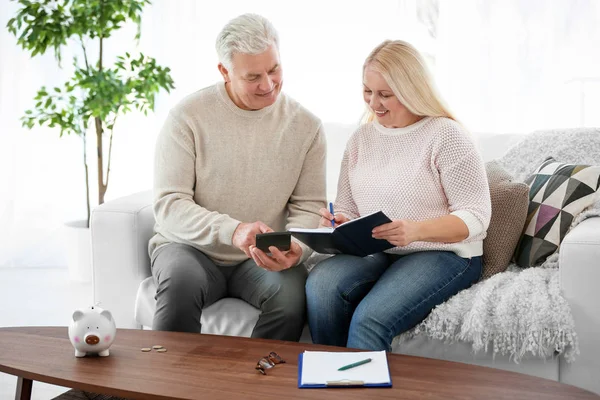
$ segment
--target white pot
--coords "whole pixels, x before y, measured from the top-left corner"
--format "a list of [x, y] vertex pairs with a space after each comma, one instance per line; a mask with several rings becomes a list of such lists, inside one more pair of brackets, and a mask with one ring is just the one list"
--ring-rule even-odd
[[65, 247], [67, 258], [67, 264], [69, 272], [69, 276], [72, 281], [85, 282], [92, 282], [91, 238], [90, 230], [86, 225], [86, 220], [79, 220], [65, 223]]

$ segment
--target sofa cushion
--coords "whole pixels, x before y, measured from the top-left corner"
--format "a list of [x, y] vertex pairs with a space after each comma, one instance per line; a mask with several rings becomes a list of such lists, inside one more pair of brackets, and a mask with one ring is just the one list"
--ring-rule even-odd
[[482, 280], [497, 273], [505, 271], [509, 264], [520, 237], [527, 217], [529, 188], [527, 184], [513, 181], [512, 176], [496, 161], [492, 161], [485, 164], [490, 191], [492, 213], [487, 235], [483, 242], [483, 267]]
[[542, 263], [559, 248], [560, 244], [568, 232], [574, 219], [581, 211], [590, 206], [597, 200], [600, 183], [600, 166], [596, 166], [569, 164], [563, 164], [550, 157], [542, 163], [526, 181], [530, 188], [528, 215], [524, 229], [515, 252], [515, 262], [522, 267], [531, 267]]
[[[259, 310], [247, 303], [237, 298], [224, 298], [205, 308], [202, 313], [201, 320], [201, 333], [235, 336], [251, 337], [250, 336], [260, 314]], [[142, 282], [138, 288], [135, 305], [135, 318], [137, 322], [146, 327], [151, 327], [153, 318], [156, 308], [156, 302], [154, 297], [156, 292], [156, 286], [152, 277], [148, 277]]]
[[[240, 299], [234, 298], [226, 297], [205, 308], [201, 317], [201, 333], [231, 336], [251, 337], [252, 332], [258, 320], [261, 311]], [[139, 285], [135, 303], [135, 320], [145, 328], [151, 328], [154, 314], [156, 309], [156, 299], [155, 301], [156, 286], [152, 277], [148, 277]], [[303, 343], [313, 343], [307, 323], [305, 324], [299, 341]]]

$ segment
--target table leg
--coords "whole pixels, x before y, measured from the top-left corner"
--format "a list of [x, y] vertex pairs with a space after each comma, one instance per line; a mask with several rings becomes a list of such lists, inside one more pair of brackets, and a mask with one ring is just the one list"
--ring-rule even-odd
[[30, 400], [32, 391], [32, 380], [21, 377], [18, 377], [17, 385], [16, 389], [15, 400]]

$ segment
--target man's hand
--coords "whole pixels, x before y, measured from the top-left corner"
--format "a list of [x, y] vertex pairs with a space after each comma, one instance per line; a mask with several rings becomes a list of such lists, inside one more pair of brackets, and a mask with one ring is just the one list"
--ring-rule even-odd
[[271, 256], [268, 255], [254, 245], [249, 248], [253, 259], [258, 266], [270, 271], [281, 271], [287, 269], [296, 265], [300, 259], [302, 254], [302, 249], [296, 242], [292, 241], [289, 251], [282, 252], [274, 246], [270, 246], [269, 249]]
[[271, 232], [273, 232], [273, 230], [261, 221], [257, 221], [253, 223], [240, 223], [234, 232], [232, 239], [232, 244], [236, 247], [243, 251], [249, 258], [252, 258], [252, 254], [250, 252], [250, 246], [255, 246], [256, 242], [256, 234]]
[[334, 223], [336, 227], [350, 220], [340, 213], [335, 214], [335, 216], [330, 213], [330, 211], [325, 208], [321, 208], [319, 211], [321, 218], [319, 224], [320, 227], [332, 227], [331, 222], [335, 217]]
[[393, 220], [392, 222], [381, 225], [373, 229], [372, 234], [373, 238], [386, 240], [396, 246], [406, 246], [415, 241], [419, 241], [420, 230], [420, 226], [417, 222], [406, 220]]

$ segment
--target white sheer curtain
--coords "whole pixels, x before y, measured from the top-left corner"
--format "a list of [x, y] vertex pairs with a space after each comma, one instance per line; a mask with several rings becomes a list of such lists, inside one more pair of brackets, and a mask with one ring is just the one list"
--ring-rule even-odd
[[[154, 0], [144, 13], [141, 39], [138, 49], [170, 67], [177, 88], [169, 95], [163, 93], [158, 97], [155, 113], [147, 117], [133, 114], [119, 120], [115, 133], [108, 200], [151, 187], [154, 141], [168, 110], [186, 95], [219, 80], [214, 44], [217, 33], [228, 20], [244, 12], [257, 12], [269, 18], [280, 32], [285, 80], [284, 90], [314, 112], [326, 123], [356, 124], [363, 110], [361, 90], [361, 65], [368, 52], [382, 40], [399, 38], [410, 41], [426, 54], [433, 67], [443, 94], [459, 118], [471, 129], [478, 132], [525, 132], [539, 128], [598, 124], [598, 113], [590, 107], [599, 105], [600, 93], [593, 78], [599, 75], [600, 22], [597, 1], [466, 0], [454, 1], [422, 0], [381, 0], [377, 2], [315, 1], [291, 2], [230, 0], [226, 4], [189, 0]], [[85, 218], [85, 198], [81, 145], [77, 137], [58, 138], [58, 133], [49, 129], [23, 130], [18, 119], [33, 103], [32, 99], [40, 85], [60, 85], [70, 73], [58, 68], [51, 54], [32, 59], [16, 45], [16, 40], [3, 28], [18, 8], [14, 2], [0, 1], [0, 266], [60, 266], [65, 264], [60, 233], [64, 221]], [[109, 59], [127, 50], [134, 50], [134, 27], [127, 27], [105, 45]], [[347, 138], [333, 129], [328, 132], [328, 144], [331, 154], [339, 155]], [[330, 171], [339, 171], [338, 156], [331, 158]], [[90, 159], [91, 183], [96, 174]], [[93, 154], [94, 141], [90, 140], [88, 154]], [[581, 104], [588, 110], [582, 122]], [[76, 54], [79, 48], [67, 48]]]
[[446, 98], [461, 120], [473, 131], [506, 133], [531, 131], [537, 129], [600, 125], [600, 19], [600, 2], [592, 0], [459, 0], [439, 2], [438, 36], [436, 42], [436, 73], [439, 85]]

